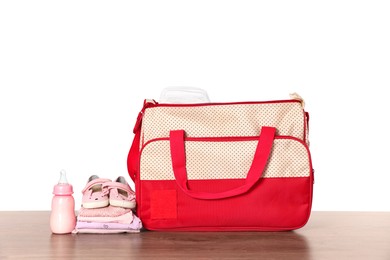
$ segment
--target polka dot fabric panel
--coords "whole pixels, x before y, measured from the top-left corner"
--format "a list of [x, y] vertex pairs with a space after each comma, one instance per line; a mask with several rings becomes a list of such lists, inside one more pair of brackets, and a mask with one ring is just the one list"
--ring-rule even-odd
[[[256, 138], [252, 140], [220, 141], [198, 141], [194, 138], [185, 142], [186, 156], [186, 163], [188, 179], [198, 180], [213, 179], [234, 179], [245, 178], [250, 168], [258, 142]], [[309, 177], [311, 168], [309, 153], [306, 145], [301, 141], [294, 138], [286, 137], [280, 137], [274, 140], [273, 148], [266, 168], [263, 174], [263, 178], [278, 178], [301, 177]], [[144, 147], [141, 154], [140, 175], [140, 180], [175, 180], [170, 154], [170, 144], [168, 139], [161, 139], [150, 142]]]
[[147, 108], [144, 113], [142, 127], [142, 140], [140, 143], [140, 149], [147, 142], [153, 139], [168, 137], [171, 130], [177, 130], [184, 129], [188, 137], [215, 137], [238, 136], [258, 136], [262, 126], [269, 126], [276, 127], [277, 131], [277, 135], [286, 135], [305, 140], [305, 115], [301, 103], [296, 101], [292, 101], [252, 103], [220, 104], [196, 105], [187, 106], [173, 105], [159, 105]]

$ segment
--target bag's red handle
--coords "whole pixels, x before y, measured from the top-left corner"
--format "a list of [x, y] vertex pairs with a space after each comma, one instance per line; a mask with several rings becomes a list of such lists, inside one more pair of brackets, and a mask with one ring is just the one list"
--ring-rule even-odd
[[194, 198], [201, 199], [221, 199], [236, 196], [244, 193], [250, 190], [261, 177], [268, 160], [272, 147], [275, 134], [275, 127], [262, 127], [253, 161], [248, 173], [244, 184], [236, 188], [222, 192], [214, 193], [204, 192], [191, 190], [188, 188], [187, 181], [186, 158], [184, 137], [185, 138], [184, 130], [176, 130], [170, 131], [170, 148], [173, 170], [177, 184], [182, 190], [186, 194]]

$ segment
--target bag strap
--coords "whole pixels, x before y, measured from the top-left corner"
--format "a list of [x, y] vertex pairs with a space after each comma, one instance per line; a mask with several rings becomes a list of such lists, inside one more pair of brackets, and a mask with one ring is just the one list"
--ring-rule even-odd
[[143, 116], [145, 112], [146, 108], [154, 106], [157, 102], [154, 100], [145, 99], [143, 105], [143, 106], [137, 117], [137, 119], [135, 125], [133, 129], [133, 133], [135, 134], [127, 159], [127, 164], [129, 175], [133, 181], [134, 182], [136, 182], [136, 178], [138, 174], [139, 166], [140, 147], [141, 135], [141, 128]]
[[133, 182], [135, 182], [137, 176], [139, 164], [139, 156], [140, 136], [140, 130], [137, 130], [137, 132], [135, 132], [135, 134], [127, 159], [127, 166], [129, 175], [131, 178]]
[[187, 177], [185, 143], [185, 134], [184, 130], [176, 130], [170, 131], [170, 148], [173, 170], [177, 184], [181, 189], [185, 193], [193, 198], [209, 200], [214, 199], [221, 199], [236, 196], [247, 192], [256, 184], [261, 177], [271, 152], [276, 129], [273, 127], [262, 127], [254, 157], [252, 164], [249, 170], [244, 185], [223, 192], [213, 193], [190, 190], [187, 184], [188, 180]]

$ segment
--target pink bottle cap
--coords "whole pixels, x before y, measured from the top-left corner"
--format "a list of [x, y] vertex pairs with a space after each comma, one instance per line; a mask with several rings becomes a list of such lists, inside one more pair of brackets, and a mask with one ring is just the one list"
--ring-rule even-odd
[[60, 178], [58, 184], [54, 186], [53, 193], [53, 194], [58, 195], [69, 195], [73, 194], [73, 189], [72, 185], [69, 184], [66, 177], [66, 173], [63, 169], [60, 173]]
[[59, 184], [55, 185], [53, 190], [53, 194], [58, 195], [69, 195], [73, 194], [73, 189], [72, 185], [68, 184]]

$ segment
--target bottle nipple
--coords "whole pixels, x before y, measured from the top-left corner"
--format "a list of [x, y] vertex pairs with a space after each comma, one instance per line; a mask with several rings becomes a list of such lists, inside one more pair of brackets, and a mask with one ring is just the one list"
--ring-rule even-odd
[[66, 177], [66, 173], [65, 170], [61, 170], [60, 173], [60, 178], [57, 185], [55, 185], [53, 190], [53, 194], [58, 195], [69, 195], [73, 194], [73, 189], [72, 185], [69, 184]]
[[60, 178], [58, 184], [68, 184], [68, 182], [66, 176], [66, 172], [65, 170], [61, 170], [60, 173]]

